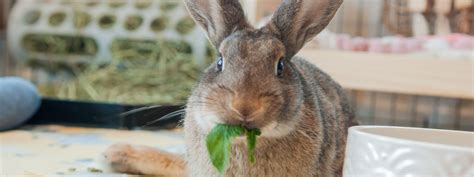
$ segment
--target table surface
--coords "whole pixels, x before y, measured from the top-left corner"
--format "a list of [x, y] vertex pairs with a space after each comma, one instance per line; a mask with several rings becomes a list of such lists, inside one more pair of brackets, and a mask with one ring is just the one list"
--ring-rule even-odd
[[[182, 130], [144, 131], [133, 131], [109, 129], [70, 127], [54, 125], [47, 125], [45, 126], [35, 126], [12, 131], [0, 132], [0, 176], [16, 177], [17, 176], [35, 176], [33, 177], [72, 175], [87, 176], [128, 176], [113, 172], [104, 160], [102, 154], [109, 145], [116, 143], [128, 143], [152, 146], [167, 151], [177, 153], [184, 153], [184, 138]], [[94, 172], [90, 169], [96, 169], [102, 172]]]

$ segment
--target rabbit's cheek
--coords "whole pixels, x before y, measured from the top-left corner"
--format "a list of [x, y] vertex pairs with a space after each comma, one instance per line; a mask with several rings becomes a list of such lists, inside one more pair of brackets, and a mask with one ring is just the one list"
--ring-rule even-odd
[[206, 133], [211, 131], [220, 121], [218, 116], [212, 112], [203, 110], [199, 110], [201, 111], [197, 111], [193, 114], [195, 115], [194, 118], [199, 127]]
[[262, 137], [263, 136], [269, 136], [273, 130], [277, 125], [278, 123], [276, 121], [272, 121], [272, 122], [268, 124], [260, 129]]
[[278, 123], [275, 121], [274, 121], [261, 128], [261, 136], [268, 137], [282, 137], [288, 134], [294, 129], [294, 125], [290, 123]]

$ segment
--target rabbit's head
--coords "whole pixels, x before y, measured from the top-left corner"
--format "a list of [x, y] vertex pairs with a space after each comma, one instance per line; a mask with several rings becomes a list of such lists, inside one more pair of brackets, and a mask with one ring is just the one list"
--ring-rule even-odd
[[203, 27], [212, 43], [218, 50], [218, 58], [204, 73], [188, 103], [188, 107], [192, 110], [197, 123], [204, 130], [208, 131], [218, 123], [227, 124], [242, 125], [248, 128], [261, 128], [263, 136], [280, 136], [288, 133], [298, 121], [299, 114], [303, 108], [303, 81], [295, 66], [291, 61], [292, 57], [302, 48], [305, 43], [325, 28], [334, 15], [343, 0], [284, 0], [267, 25], [259, 29], [255, 29], [247, 22], [241, 6], [238, 0], [185, 0], [188, 9], [197, 23]]

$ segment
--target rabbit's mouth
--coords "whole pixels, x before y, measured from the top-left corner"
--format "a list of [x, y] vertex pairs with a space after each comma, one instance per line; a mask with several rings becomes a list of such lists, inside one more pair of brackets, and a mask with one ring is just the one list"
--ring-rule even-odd
[[261, 132], [261, 136], [266, 137], [281, 137], [286, 135], [290, 133], [294, 129], [295, 125], [292, 121], [284, 122], [279, 122], [275, 120], [266, 122], [262, 122], [258, 123], [254, 122], [246, 123], [241, 120], [237, 119], [224, 119], [217, 114], [211, 111], [203, 110], [193, 111], [194, 119], [197, 124], [203, 132], [205, 134], [211, 131], [216, 125], [220, 124], [237, 125], [241, 125], [248, 129], [259, 129]]

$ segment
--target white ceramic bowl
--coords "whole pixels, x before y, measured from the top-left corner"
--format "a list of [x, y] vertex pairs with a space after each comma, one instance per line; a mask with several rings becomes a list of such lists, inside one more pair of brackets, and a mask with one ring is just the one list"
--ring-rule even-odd
[[344, 177], [474, 177], [474, 132], [455, 131], [431, 129], [399, 127], [377, 126], [356, 126], [350, 128], [347, 142], [344, 169]]

